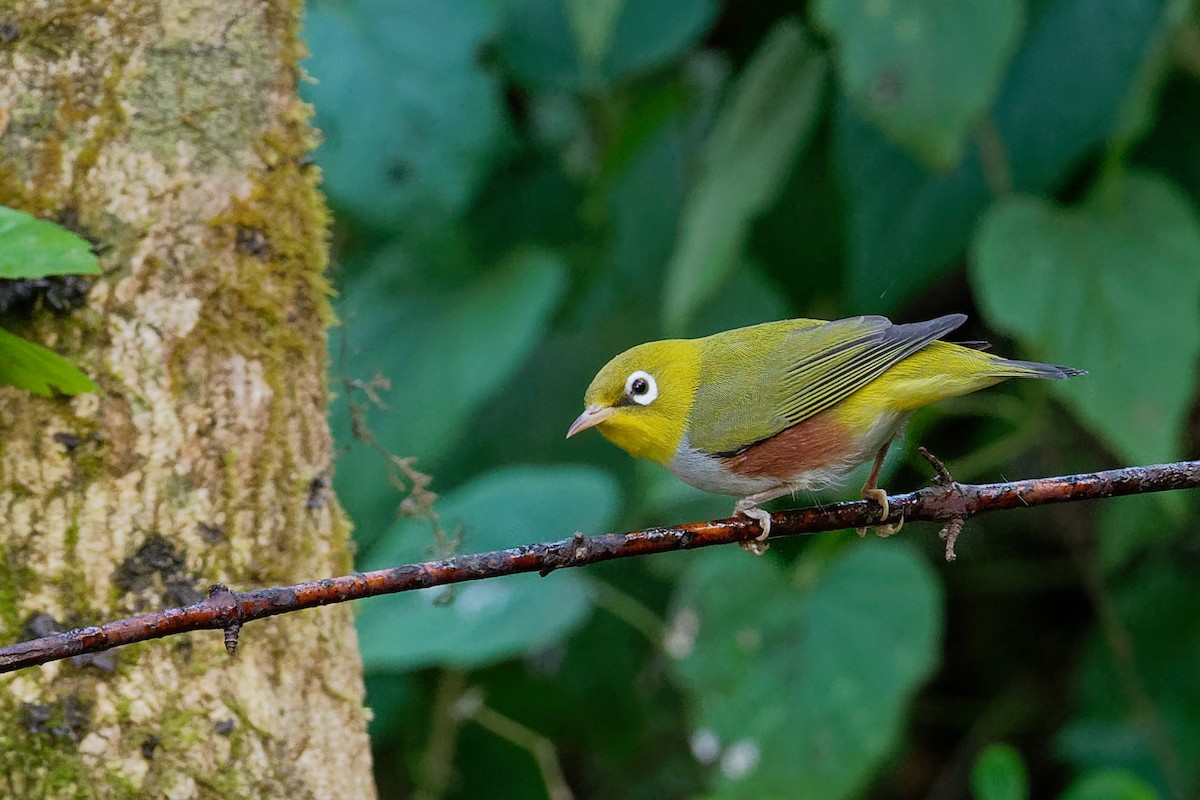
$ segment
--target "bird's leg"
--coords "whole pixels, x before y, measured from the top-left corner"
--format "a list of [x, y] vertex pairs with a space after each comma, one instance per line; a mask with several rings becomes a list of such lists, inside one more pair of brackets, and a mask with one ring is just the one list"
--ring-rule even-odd
[[[890, 441], [882, 446], [878, 452], [871, 471], [861, 491], [861, 498], [874, 500], [882, 509], [881, 522], [887, 520], [890, 515], [890, 510], [886, 492], [877, 486], [877, 480], [890, 445]], [[903, 516], [899, 522], [893, 525], [889, 524], [885, 525], [871, 526], [875, 533], [881, 537], [887, 537], [900, 531], [904, 523]], [[855, 528], [858, 535], [865, 536], [867, 528]]]
[[771, 525], [771, 514], [759, 505], [782, 496], [791, 492], [791, 487], [786, 486], [780, 486], [740, 498], [735, 505], [734, 515], [740, 515], [755, 520], [759, 525], [761, 532], [755, 540], [741, 543], [742, 548], [756, 555], [761, 555], [766, 552], [767, 546], [764, 542], [769, 536]]

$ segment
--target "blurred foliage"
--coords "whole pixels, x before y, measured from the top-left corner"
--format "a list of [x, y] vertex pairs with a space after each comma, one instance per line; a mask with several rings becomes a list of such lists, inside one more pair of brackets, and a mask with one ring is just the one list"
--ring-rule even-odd
[[[590, 434], [563, 443], [589, 380], [610, 356], [647, 339], [706, 333], [775, 318], [886, 313], [906, 322], [953, 311], [973, 312], [962, 339], [993, 339], [999, 352], [1086, 368], [1091, 375], [1062, 384], [1013, 383], [919, 412], [886, 468], [887, 486], [906, 490], [930, 479], [911, 451], [918, 440], [940, 454], [961, 480], [997, 480], [1195, 456], [1200, 449], [1197, 367], [1200, 350], [1200, 12], [1185, 0], [823, 0], [721, 5], [711, 0], [465, 0], [449, 7], [435, 0], [311, 0], [307, 18], [309, 97], [325, 140], [316, 155], [334, 211], [340, 329], [331, 334], [338, 493], [356, 523], [361, 569], [620, 528], [729, 514], [731, 499], [702, 495]], [[739, 552], [682, 553], [368, 601], [359, 616], [381, 796], [435, 798], [572, 796], [602, 798], [929, 798], [1117, 800], [1200, 797], [1200, 667], [1195, 496], [1173, 495], [1023, 511], [972, 520], [949, 567], [931, 525], [880, 543], [838, 533], [778, 544], [760, 561]]]
[[[894, 742], [908, 698], [934, 667], [941, 633], [940, 592], [931, 568], [909, 549], [872, 545], [848, 548], [823, 560], [815, 558], [800, 560], [792, 577], [770, 564], [743, 559], [732, 562], [722, 552], [704, 553], [680, 579], [666, 652], [675, 659], [683, 687], [696, 698], [698, 734], [723, 749], [711, 755], [717, 766], [713, 780], [724, 796], [788, 797], [802, 785], [804, 797], [814, 800], [845, 797], [860, 784]], [[732, 597], [712, 588], [726, 583], [737, 588]]]
[[[552, 582], [527, 573], [504, 581], [483, 581], [427, 592], [378, 597], [364, 604], [358, 622], [364, 663], [368, 671], [397, 671], [438, 664], [473, 667], [554, 645], [585, 620], [593, 600], [585, 576], [573, 571]], [[444, 496], [438, 506], [439, 521], [455, 533], [459, 551], [481, 552], [527, 544], [529, 520], [537, 519], [551, 538], [569, 537], [574, 530], [603, 531], [615, 521], [618, 492], [614, 479], [601, 470], [581, 467], [514, 467], [487, 474]], [[361, 568], [369, 570], [430, 559], [431, 554], [417, 520], [407, 519], [398, 521], [361, 560]]]
[[1044, 343], [1043, 356], [1069, 363], [1110, 363], [1109, 371], [1097, 371], [1083, 389], [1078, 381], [1063, 387], [1063, 394], [1077, 408], [1081, 418], [1103, 434], [1123, 457], [1138, 463], [1181, 456], [1184, 427], [1194, 399], [1194, 366], [1200, 353], [1200, 320], [1194, 299], [1200, 295], [1200, 227], [1185, 197], [1166, 180], [1147, 174], [1129, 172], [1100, 184], [1079, 208], [1063, 211], [1038, 198], [1014, 195], [996, 202], [981, 223], [974, 249], [974, 283], [983, 306], [997, 326], [1020, 338]]
[[981, 752], [973, 768], [971, 775], [971, 787], [975, 800], [1027, 800], [1029, 792], [1027, 771], [1019, 752], [1013, 747], [1003, 743], [990, 745]]

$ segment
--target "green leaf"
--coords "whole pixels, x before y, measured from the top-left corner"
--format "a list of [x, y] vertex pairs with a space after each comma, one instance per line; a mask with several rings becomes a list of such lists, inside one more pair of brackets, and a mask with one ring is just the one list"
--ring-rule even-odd
[[[898, 740], [907, 701], [936, 665], [941, 629], [940, 591], [932, 569], [906, 546], [872, 542], [842, 550], [817, 576], [794, 582], [768, 560], [751, 560], [724, 551], [699, 556], [680, 584], [666, 646], [675, 661], [681, 684], [693, 696], [696, 712], [693, 737], [712, 741], [716, 769], [714, 791], [726, 798], [794, 797], [800, 785], [806, 800], [846, 798], [859, 789]], [[800, 564], [812, 573], [812, 560]]]
[[98, 387], [72, 363], [46, 348], [33, 343], [0, 329], [0, 385], [11, 385], [38, 395], [49, 397], [55, 394], [68, 395], [97, 391]]
[[1025, 800], [1029, 795], [1028, 776], [1024, 762], [1019, 752], [1012, 746], [1005, 744], [989, 745], [979, 756], [971, 773], [971, 784], [974, 800]]
[[1159, 800], [1159, 794], [1143, 780], [1135, 775], [1126, 771], [1109, 769], [1092, 773], [1079, 779], [1061, 796], [1060, 800]]
[[1200, 352], [1200, 225], [1186, 200], [1170, 182], [1146, 173], [1132, 173], [1114, 183], [1103, 184], [1080, 209], [1063, 209], [1036, 198], [1013, 196], [998, 203], [982, 222], [972, 259], [972, 275], [983, 308], [992, 322], [1021, 340], [1034, 357], [1089, 370], [1091, 375], [1055, 386], [1091, 428], [1103, 435], [1122, 456], [1138, 463], [1172, 460], [1180, 454], [1183, 431], [1196, 383], [1196, 360]]
[[98, 275], [100, 271], [97, 260], [86, 240], [58, 225], [8, 207], [0, 206], [0, 279], [21, 279], [70, 274]]
[[717, 14], [717, 0], [548, 0], [511, 0], [498, 46], [510, 72], [521, 82], [535, 89], [558, 91], [592, 90], [673, 61], [703, 35]]
[[[988, 142], [988, 157], [1018, 191], [1039, 194], [1060, 184], [1088, 153], [1102, 145], [1117, 129], [1128, 89], [1136, 84], [1146, 57], [1160, 46], [1167, 0], [1128, 4], [1122, 0], [1047, 0], [1030, 6], [1027, 29], [991, 111], [996, 136]], [[848, 211], [845, 233], [850, 265], [846, 286], [846, 304], [857, 312], [893, 312], [949, 270], [960, 259], [980, 216], [994, 195], [985, 179], [978, 144], [968, 148], [963, 160], [950, 171], [932, 172], [859, 114], [854, 103], [844, 99], [837, 104], [838, 165], [846, 190]]]
[[679, 334], [698, 305], [713, 295], [737, 264], [753, 221], [775, 200], [793, 164], [807, 142], [819, 114], [826, 62], [809, 43], [797, 23], [787, 21], [780, 23], [761, 46], [733, 88], [718, 116], [704, 153], [699, 176], [683, 211], [676, 247], [666, 268], [664, 310], [668, 332]]
[[424, 234], [445, 224], [467, 206], [503, 148], [507, 126], [501, 86], [482, 65], [478, 53], [500, 24], [500, 11], [492, 0], [462, 0], [449, 14], [441, 0], [354, 0], [342, 3], [323, 2], [309, 7], [304, 31], [312, 54], [305, 67], [317, 82], [300, 84], [304, 98], [315, 105], [315, 123], [324, 137], [315, 157], [324, 168], [324, 187], [334, 205], [369, 224], [391, 230]]
[[626, 0], [565, 0], [568, 17], [581, 60], [586, 64], [594, 68], [599, 67], [604, 57], [610, 50], [616, 27]]
[[[507, 264], [462, 288], [434, 289], [427, 284], [403, 285], [395, 259], [386, 258], [350, 284], [336, 310], [345, 322], [345, 363], [338, 364], [343, 344], [330, 337], [335, 368], [367, 382], [378, 372], [389, 379], [392, 387], [379, 393], [387, 409], [370, 409], [368, 423], [378, 441], [393, 454], [418, 457], [418, 468], [429, 468], [465, 434], [470, 419], [523, 362], [540, 338], [565, 288], [564, 266], [555, 258], [532, 250], [510, 259]], [[358, 527], [359, 541], [367, 541], [392, 522], [400, 497], [387, 480], [385, 463], [377, 453], [362, 445], [354, 445], [339, 460], [335, 477], [336, 491]], [[340, 397], [332, 404], [331, 425], [341, 445], [353, 445], [348, 398]], [[360, 393], [355, 402], [367, 402]]]
[[1022, 11], [1018, 0], [962, 0], [950, 3], [933, 0], [910, 2], [856, 2], [852, 0], [819, 0], [814, 7], [815, 20], [835, 37], [841, 82], [862, 113], [902, 146], [937, 169], [950, 168], [961, 160], [968, 134], [993, 99], [1017, 40]]
[[[560, 640], [584, 620], [590, 609], [591, 590], [584, 577], [569, 569], [544, 578], [529, 574], [462, 584], [454, 588], [451, 603], [438, 602], [450, 589], [411, 592], [367, 600], [357, 621], [364, 666], [369, 671], [403, 671], [438, 664], [469, 668], [543, 648]], [[447, 532], [462, 531], [461, 552], [480, 552], [566, 537], [579, 530], [592, 535], [605, 530], [613, 524], [619, 500], [617, 484], [608, 474], [590, 467], [514, 467], [482, 476], [439, 499], [438, 512]], [[393, 526], [382, 541], [368, 553], [363, 569], [374, 569], [430, 559], [428, 526], [420, 521], [404, 520]]]

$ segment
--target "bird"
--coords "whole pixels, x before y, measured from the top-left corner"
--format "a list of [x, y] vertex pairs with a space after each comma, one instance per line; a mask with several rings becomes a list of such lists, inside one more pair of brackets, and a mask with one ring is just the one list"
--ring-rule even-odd
[[[949, 314], [923, 322], [898, 324], [876, 314], [836, 320], [794, 319], [762, 323], [692, 339], [672, 339], [642, 343], [616, 356], [600, 369], [584, 394], [585, 409], [568, 428], [567, 438], [593, 427], [627, 453], [660, 463], [683, 482], [706, 492], [736, 496], [734, 514], [759, 523], [758, 543], [770, 535], [771, 515], [761, 505], [778, 497], [840, 485], [851, 471], [875, 458], [861, 495], [882, 507], [881, 523], [890, 517], [886, 492], [876, 485], [886, 453], [914, 410], [941, 400], [974, 392], [1010, 378], [1063, 379], [1087, 373], [1071, 367], [1003, 358], [986, 351], [986, 342], [951, 343], [941, 339], [965, 323], [964, 314]], [[886, 536], [900, 527], [879, 525], [875, 532]]]

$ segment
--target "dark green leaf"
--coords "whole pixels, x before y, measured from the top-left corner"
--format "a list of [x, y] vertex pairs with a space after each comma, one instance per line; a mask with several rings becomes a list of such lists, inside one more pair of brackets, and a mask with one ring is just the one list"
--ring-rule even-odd
[[672, 117], [645, 141], [615, 178], [609, 195], [613, 232], [612, 264], [624, 283], [639, 283], [655, 296], [661, 296], [663, 265], [667, 263], [676, 240], [676, 231], [686, 198], [688, 185], [695, 168], [697, 147], [683, 119]]
[[1022, 9], [1018, 0], [967, 0], [951, 3], [929, 0], [901, 3], [876, 2], [866, 4], [844, 0], [819, 0], [814, 7], [815, 19], [835, 37], [841, 81], [863, 115], [922, 160], [941, 170], [960, 162], [968, 134], [993, 98], [1017, 40]]
[[1142, 779], [1131, 773], [1119, 770], [1103, 770], [1086, 775], [1077, 781], [1061, 796], [1060, 800], [1159, 800], [1159, 794]]
[[316, 158], [325, 169], [324, 188], [334, 204], [373, 226], [421, 234], [443, 225], [469, 203], [503, 146], [506, 122], [501, 91], [496, 80], [481, 67], [478, 51], [501, 22], [496, 4], [487, 0], [466, 0], [456, 3], [451, 14], [440, 0], [356, 0], [340, 4], [322, 3], [310, 7], [304, 30], [313, 56], [305, 64], [317, 83], [301, 85], [306, 98], [316, 106], [316, 124], [324, 136]]
[[100, 272], [97, 259], [92, 253], [88, 241], [54, 223], [38, 219], [26, 213], [0, 205], [0, 279], [36, 278], [53, 275], [76, 274], [96, 275]]
[[[419, 467], [429, 468], [465, 433], [470, 419], [533, 350], [561, 296], [566, 282], [561, 262], [543, 253], [528, 251], [464, 289], [448, 291], [396, 284], [397, 261], [386, 258], [349, 286], [337, 308], [346, 325], [344, 360], [338, 363], [342, 345], [333, 337], [334, 368], [366, 382], [378, 373], [390, 379], [391, 389], [379, 391], [387, 410], [370, 408], [368, 423], [378, 441], [393, 454], [420, 458]], [[400, 497], [387, 480], [385, 462], [368, 447], [357, 445], [340, 458], [334, 486], [359, 528], [360, 541], [367, 541], [392, 522]], [[342, 397], [332, 405], [331, 420], [335, 437], [345, 444], [352, 444], [348, 398]], [[354, 400], [367, 404], [361, 392]]]
[[499, 46], [508, 67], [517, 79], [533, 88], [563, 91], [596, 88], [672, 61], [701, 36], [714, 19], [718, 5], [716, 0], [511, 0]]
[[971, 784], [974, 800], [1026, 800], [1029, 794], [1027, 770], [1019, 752], [1008, 744], [994, 744], [989, 746], [979, 755], [971, 774]]
[[797, 786], [803, 786], [806, 800], [848, 798], [895, 744], [908, 700], [936, 664], [941, 628], [939, 588], [931, 569], [907, 547], [871, 542], [842, 551], [814, 577], [812, 562], [801, 562], [805, 572], [791, 580], [769, 561], [748, 559], [726, 551], [698, 557], [680, 585], [666, 650], [675, 657], [680, 680], [695, 702], [694, 736], [710, 741], [716, 766], [715, 787], [725, 798], [795, 797]]
[[993, 323], [1022, 340], [1034, 357], [1090, 370], [1090, 376], [1056, 385], [1091, 427], [1105, 436], [1123, 456], [1141, 464], [1173, 459], [1181, 452], [1182, 434], [1196, 384], [1196, 361], [1200, 348], [1200, 225], [1185, 198], [1168, 182], [1150, 174], [1133, 174], [1099, 188], [1085, 206], [1076, 210], [1055, 207], [1037, 198], [1015, 196], [998, 203], [983, 221], [972, 258], [972, 273], [982, 306]]
[[564, 0], [569, 23], [574, 37], [581, 62], [593, 68], [598, 67], [610, 50], [618, 21], [626, 4], [626, 0]]
[[760, 47], [720, 111], [704, 152], [701, 172], [684, 208], [676, 247], [667, 266], [664, 308], [667, 330], [674, 335], [682, 331], [694, 309], [716, 291], [738, 263], [752, 222], [777, 196], [818, 117], [826, 67], [825, 60], [808, 43], [798, 25], [789, 21], [780, 24]]
[[858, 311], [893, 311], [943, 273], [965, 245], [978, 216], [986, 204], [988, 193], [974, 148], [970, 149], [962, 162], [952, 169], [934, 175], [858, 114], [845, 97], [835, 103], [838, 141], [837, 156], [847, 193], [846, 248], [849, 259], [845, 288], [847, 306]]
[[[413, 592], [373, 599], [364, 603], [357, 624], [365, 668], [370, 671], [405, 671], [435, 664], [472, 667], [547, 647], [569, 633], [589, 613], [591, 589], [583, 577], [570, 569], [546, 578], [528, 574], [455, 586], [451, 603], [437, 603], [450, 589]], [[604, 472], [584, 467], [557, 467], [516, 467], [485, 475], [440, 499], [437, 511], [446, 530], [463, 534], [459, 552], [479, 552], [565, 537], [577, 531], [593, 534], [605, 531], [613, 522], [618, 502], [617, 483]], [[366, 558], [365, 570], [430, 559], [428, 525], [420, 521], [407, 520], [395, 524]]]
[[1193, 204], [1200, 207], [1200, 136], [1194, 135], [1200, 128], [1200, 81], [1179, 75], [1164, 87], [1160, 111], [1156, 125], [1135, 153], [1135, 162], [1160, 173], [1170, 175], [1187, 192]]
[[[1131, 4], [1118, 0], [1046, 0], [1031, 7], [1026, 33], [991, 112], [996, 136], [983, 139], [990, 171], [1005, 174], [1015, 189], [1037, 194], [1060, 183], [1088, 152], [1102, 145], [1115, 131], [1127, 91], [1136, 83], [1147, 54], [1156, 52], [1162, 35], [1167, 0]], [[920, 164], [859, 115], [845, 99], [838, 104], [839, 165], [847, 191], [848, 213], [846, 238], [851, 263], [846, 288], [848, 305], [857, 312], [895, 310], [946, 271], [961, 256], [979, 217], [992, 197], [977, 146], [969, 147], [963, 161], [951, 170], [936, 174]]]
[[11, 385], [42, 396], [69, 395], [97, 391], [98, 387], [73, 364], [50, 350], [0, 329], [0, 385]]

